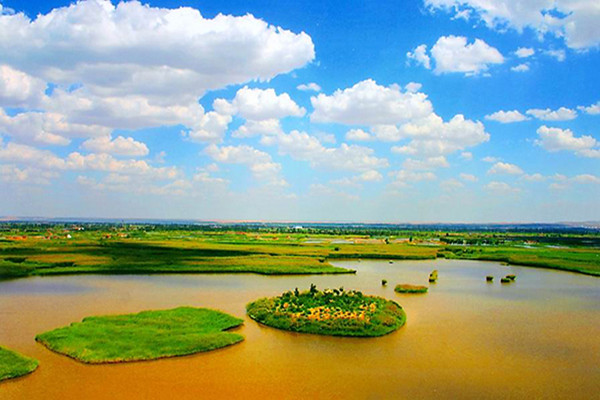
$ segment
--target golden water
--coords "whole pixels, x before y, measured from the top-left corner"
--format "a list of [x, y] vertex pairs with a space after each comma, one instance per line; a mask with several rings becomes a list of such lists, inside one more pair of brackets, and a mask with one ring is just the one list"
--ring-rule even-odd
[[[152, 398], [183, 399], [323, 398], [327, 399], [496, 398], [598, 398], [600, 391], [600, 279], [571, 273], [529, 268], [509, 267], [487, 262], [434, 260], [422, 262], [404, 261], [390, 264], [386, 261], [340, 262], [336, 265], [358, 269], [357, 275], [282, 277], [270, 277], [247, 274], [215, 275], [73, 276], [34, 278], [0, 282], [0, 344], [40, 360], [40, 368], [29, 376], [0, 383], [0, 399], [129, 399]], [[237, 330], [247, 339], [240, 344], [212, 352], [172, 359], [114, 365], [86, 365], [54, 353], [34, 341], [35, 334], [93, 315], [136, 312], [147, 309], [171, 308], [181, 305], [216, 308], [246, 319], [245, 324]], [[398, 301], [407, 311], [408, 323], [397, 332], [380, 338], [339, 338], [291, 333], [261, 326], [245, 316], [244, 304], [259, 297], [276, 295], [295, 287], [306, 288], [313, 282], [320, 288], [343, 286]], [[396, 283], [425, 284], [432, 269], [439, 269], [439, 280], [426, 295], [397, 295], [392, 290]], [[501, 286], [499, 277], [515, 272], [517, 282]], [[493, 274], [496, 282], [487, 284], [484, 277]], [[385, 289], [379, 283], [385, 278], [390, 282]]]

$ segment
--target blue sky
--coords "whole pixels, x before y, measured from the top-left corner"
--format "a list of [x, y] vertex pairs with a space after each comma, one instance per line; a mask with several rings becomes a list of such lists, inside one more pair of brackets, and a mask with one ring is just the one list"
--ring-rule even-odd
[[496, 1], [493, 8], [484, 0], [427, 0], [411, 2], [150, 1], [117, 3], [104, 0], [27, 2], [0, 0], [0, 215], [233, 220], [409, 222], [538, 222], [600, 220], [600, 83], [597, 70], [600, 63], [600, 5], [593, 0]]

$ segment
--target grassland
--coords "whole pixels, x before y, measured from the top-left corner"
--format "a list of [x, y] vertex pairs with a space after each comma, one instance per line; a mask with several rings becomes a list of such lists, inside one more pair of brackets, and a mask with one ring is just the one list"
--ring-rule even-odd
[[0, 346], [0, 382], [4, 380], [18, 377], [26, 375], [34, 371], [38, 365], [38, 361], [25, 356], [24, 356]]
[[412, 294], [416, 294], [425, 293], [429, 290], [427, 286], [416, 285], [406, 284], [399, 284], [395, 287], [394, 291], [398, 293]]
[[177, 230], [162, 226], [128, 226], [110, 225], [92, 226], [90, 230], [75, 229], [71, 226], [24, 227], [8, 224], [0, 232], [0, 279], [42, 275], [94, 273], [99, 274], [200, 273], [252, 273], [272, 275], [351, 273], [355, 271], [334, 266], [329, 262], [341, 259], [359, 259], [420, 260], [437, 258], [485, 260], [504, 262], [517, 265], [558, 269], [600, 276], [600, 251], [598, 234], [579, 235], [569, 234], [527, 235], [472, 233], [414, 232], [415, 238], [408, 232], [399, 232], [402, 236], [384, 236], [360, 234], [306, 232], [220, 231]]
[[169, 310], [146, 311], [135, 314], [89, 317], [80, 322], [37, 335], [36, 340], [55, 352], [63, 354], [85, 363], [112, 363], [149, 360], [186, 355], [213, 350], [234, 344], [243, 340], [243, 336], [226, 330], [241, 325], [243, 320], [215, 310], [187, 307], [181, 307]]
[[346, 291], [342, 288], [338, 289], [319, 291], [313, 284], [310, 290], [301, 292], [297, 289], [293, 292], [288, 292], [276, 297], [259, 299], [247, 305], [247, 313], [253, 319], [263, 324], [280, 329], [298, 332], [324, 335], [370, 337], [385, 335], [401, 327], [405, 322], [406, 316], [403, 310], [397, 303], [376, 296], [366, 296], [357, 291]]

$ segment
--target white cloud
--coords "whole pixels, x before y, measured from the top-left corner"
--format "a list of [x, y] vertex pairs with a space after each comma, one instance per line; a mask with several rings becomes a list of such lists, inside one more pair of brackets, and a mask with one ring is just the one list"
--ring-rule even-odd
[[5, 61], [25, 72], [60, 84], [83, 83], [96, 94], [109, 95], [135, 94], [147, 96], [201, 96], [205, 91], [256, 79], [267, 80], [302, 66], [314, 58], [314, 48], [311, 38], [305, 33], [298, 34], [273, 26], [248, 14], [238, 17], [219, 14], [211, 19], [203, 18], [199, 11], [188, 7], [173, 9], [150, 7], [134, 1], [122, 2], [115, 6], [108, 0], [83, 0], [66, 7], [56, 8], [31, 20], [21, 13], [12, 16], [0, 15], [0, 51]]
[[231, 115], [224, 115], [214, 111], [205, 113], [198, 121], [194, 123], [191, 129], [186, 132], [184, 132], [190, 140], [197, 142], [202, 142], [217, 143], [222, 141], [229, 124], [232, 120]]
[[557, 110], [545, 109], [530, 109], [526, 111], [526, 113], [535, 117], [538, 119], [548, 121], [562, 121], [575, 119], [577, 116], [577, 112], [574, 110], [565, 107], [561, 107]]
[[501, 110], [485, 116], [485, 119], [492, 120], [503, 123], [510, 123], [523, 121], [529, 119], [517, 110], [507, 111]]
[[311, 82], [307, 84], [301, 84], [297, 86], [297, 89], [303, 91], [310, 91], [319, 92], [321, 91], [321, 87], [317, 84], [313, 82]]
[[77, 170], [82, 171], [86, 170], [127, 174], [146, 177], [150, 179], [175, 179], [180, 175], [180, 171], [175, 167], [154, 167], [143, 160], [119, 160], [106, 153], [83, 155], [77, 152], [72, 152], [67, 157], [62, 158], [47, 150], [42, 150], [26, 145], [9, 142], [4, 147], [0, 147], [0, 161], [46, 170], [61, 171]]
[[430, 58], [427, 52], [427, 46], [424, 44], [420, 44], [422, 45], [417, 46], [414, 50], [406, 54], [408, 61], [413, 60], [416, 65], [423, 65], [427, 69], [431, 69]]
[[512, 193], [516, 193], [520, 192], [520, 189], [512, 186], [504, 182], [492, 181], [485, 185], [485, 189], [486, 189], [493, 192], [507, 194]]
[[394, 185], [401, 186], [406, 186], [410, 183], [418, 182], [423, 181], [431, 181], [437, 178], [435, 174], [431, 172], [418, 172], [406, 170], [400, 170], [398, 171], [392, 171], [388, 174], [395, 180], [391, 183]]
[[396, 124], [413, 119], [427, 116], [431, 113], [433, 108], [426, 95], [422, 93], [402, 92], [399, 86], [393, 85], [387, 87], [378, 85], [373, 79], [367, 79], [356, 84], [352, 87], [342, 90], [337, 90], [331, 95], [320, 94], [311, 98], [311, 102], [314, 110], [310, 117], [312, 122], [334, 122], [351, 125], [355, 124], [366, 125]]
[[488, 170], [488, 174], [504, 174], [519, 175], [524, 173], [521, 168], [514, 164], [507, 163], [501, 162], [497, 162]]
[[471, 174], [464, 173], [460, 173], [460, 175], [459, 176], [461, 180], [469, 182], [476, 182], [478, 181], [477, 177]]
[[520, 179], [532, 182], [540, 182], [546, 180], [546, 177], [539, 173], [535, 173], [533, 174], [525, 174], [520, 177]]
[[9, 107], [19, 107], [27, 105], [37, 105], [43, 96], [46, 88], [46, 84], [43, 80], [35, 78], [23, 72], [16, 70], [8, 65], [0, 65], [0, 106]]
[[24, 184], [22, 183], [37, 185], [49, 185], [52, 179], [58, 178], [59, 174], [52, 171], [48, 171], [32, 168], [19, 168], [13, 165], [0, 165], [0, 182], [7, 183], [11, 183]]
[[264, 136], [275, 135], [283, 133], [279, 119], [267, 119], [258, 121], [248, 120], [245, 123], [232, 133], [232, 136], [238, 138], [244, 138], [258, 136]]
[[0, 107], [0, 132], [4, 133], [11, 137], [18, 142], [27, 143], [34, 143], [52, 145], [65, 145], [69, 144], [71, 138], [82, 137], [91, 137], [109, 135], [111, 129], [96, 125], [88, 125], [68, 122], [67, 118], [63, 115], [58, 113], [45, 112], [25, 112], [17, 114], [12, 117], [6, 114], [4, 110]]
[[482, 158], [482, 161], [489, 163], [494, 163], [500, 160], [499, 158], [490, 156], [485, 156], [487, 157]]
[[578, 106], [577, 108], [581, 111], [591, 115], [596, 115], [600, 114], [600, 101], [596, 102], [596, 103], [586, 107], [587, 106]]
[[589, 174], [582, 174], [576, 176], [572, 178], [572, 181], [577, 183], [584, 184], [600, 184], [600, 177], [595, 175]]
[[289, 94], [285, 93], [278, 95], [273, 88], [266, 89], [250, 88], [246, 86], [238, 90], [233, 100], [227, 103], [222, 99], [216, 99], [213, 107], [219, 112], [223, 114], [237, 114], [245, 119], [258, 121], [272, 119], [280, 119], [289, 116], [295, 116], [300, 117], [304, 115], [306, 111], [304, 108], [300, 107], [290, 98]]
[[535, 50], [532, 48], [519, 47], [515, 52], [516, 56], [520, 58], [527, 58], [535, 54]]
[[465, 160], [472, 160], [473, 156], [474, 155], [470, 152], [462, 152], [459, 157]]
[[412, 139], [407, 145], [392, 147], [392, 152], [410, 155], [421, 155], [432, 156], [449, 154], [470, 147], [480, 144], [489, 140], [489, 134], [485, 132], [485, 128], [481, 122], [468, 120], [462, 115], [455, 115], [449, 122], [444, 122], [440, 117], [435, 114], [431, 114], [428, 118], [424, 118], [420, 120], [402, 125], [399, 129], [403, 137], [408, 137]]
[[600, 16], [600, 9], [596, 0], [497, 0], [493, 1], [485, 0], [425, 0], [425, 4], [432, 9], [442, 9], [452, 14], [456, 17], [467, 14], [476, 16], [484, 22], [488, 27], [502, 32], [511, 27], [519, 32], [526, 28], [530, 28], [536, 32], [541, 39], [547, 34], [551, 34], [557, 37], [564, 37], [566, 45], [574, 49], [583, 49], [597, 46], [600, 42], [600, 32], [596, 29], [598, 20]]
[[467, 75], [475, 75], [488, 70], [490, 65], [503, 63], [504, 59], [500, 52], [495, 48], [490, 46], [481, 39], [475, 39], [474, 43], [467, 44], [467, 37], [455, 36], [441, 36], [431, 50], [431, 54], [435, 61], [435, 66], [434, 73], [438, 74], [458, 72], [464, 73]]
[[545, 50], [544, 53], [545, 54], [556, 59], [557, 61], [562, 62], [566, 59], [566, 54], [565, 50], [561, 49], [557, 50]]
[[382, 181], [383, 177], [381, 173], [375, 170], [368, 170], [361, 174], [350, 177], [346, 177], [332, 181], [329, 183], [341, 186], [360, 187], [361, 183], [370, 182], [377, 182]]
[[147, 155], [149, 151], [148, 147], [144, 143], [137, 141], [130, 137], [126, 138], [122, 136], [119, 136], [113, 140], [109, 135], [101, 137], [89, 139], [82, 143], [81, 147], [87, 150], [98, 153], [106, 153], [124, 156], [130, 156], [134, 157]]
[[405, 90], [408, 92], [415, 93], [419, 91], [422, 87], [422, 84], [415, 82], [409, 82], [409, 83], [405, 85]]
[[270, 154], [246, 145], [232, 146], [226, 146], [218, 147], [214, 143], [205, 148], [204, 152], [216, 161], [224, 163], [246, 165], [249, 169], [255, 178], [268, 184], [281, 186], [287, 184], [284, 179], [280, 177], [281, 169], [281, 165], [274, 162]]
[[297, 160], [308, 161], [312, 167], [339, 170], [359, 171], [363, 172], [376, 169], [384, 168], [388, 166], [388, 161], [384, 158], [379, 158], [374, 155], [374, 150], [367, 147], [342, 143], [339, 147], [325, 147], [318, 138], [307, 133], [294, 130], [288, 134], [282, 134], [275, 136], [263, 137], [262, 143], [268, 145], [277, 145], [278, 149], [281, 154], [286, 154]]
[[572, 151], [581, 156], [593, 158], [600, 158], [600, 144], [596, 139], [591, 136], [585, 136], [576, 137], [570, 129], [564, 129], [548, 127], [544, 125], [536, 130], [539, 137], [540, 138], [534, 142], [549, 152], [568, 151]]
[[511, 66], [511, 71], [518, 72], [526, 72], [530, 70], [530, 68], [528, 63], [523, 63], [516, 66], [512, 67]]
[[434, 157], [430, 157], [425, 159], [420, 160], [410, 159], [412, 158], [406, 159], [403, 163], [403, 168], [409, 170], [430, 170], [440, 168], [445, 168], [449, 167], [449, 164], [444, 156], [438, 156]]
[[464, 184], [456, 179], [452, 178], [450, 178], [440, 183], [440, 185], [444, 190], [449, 191], [460, 189], [464, 187]]
[[369, 141], [374, 139], [374, 137], [370, 134], [361, 129], [352, 129], [347, 132], [345, 136], [346, 140], [353, 141]]

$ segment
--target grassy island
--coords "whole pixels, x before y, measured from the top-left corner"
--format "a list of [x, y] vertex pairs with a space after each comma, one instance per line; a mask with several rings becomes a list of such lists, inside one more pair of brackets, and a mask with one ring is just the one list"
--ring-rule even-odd
[[269, 326], [281, 329], [298, 332], [338, 336], [347, 336], [370, 337], [385, 335], [401, 327], [405, 322], [406, 316], [401, 306], [394, 302], [380, 297], [365, 295], [358, 291], [339, 289], [327, 289], [323, 291], [318, 291], [315, 285], [311, 285], [310, 290], [300, 292], [299, 290], [285, 292], [281, 296], [259, 299], [247, 305], [247, 313], [252, 319]]
[[37, 335], [36, 340], [52, 350], [86, 363], [112, 363], [147, 360], [186, 355], [213, 350], [234, 344], [244, 340], [241, 334], [224, 331], [241, 325], [243, 320], [219, 311], [201, 308], [180, 307], [168, 310], [146, 311], [135, 314], [88, 317], [77, 323]]
[[427, 286], [416, 285], [406, 284], [399, 284], [394, 288], [395, 292], [400, 293], [416, 294], [421, 293], [425, 293], [429, 290]]
[[26, 375], [34, 371], [38, 365], [38, 361], [25, 356], [24, 356], [0, 346], [0, 381], [1, 381]]

